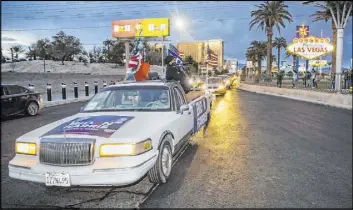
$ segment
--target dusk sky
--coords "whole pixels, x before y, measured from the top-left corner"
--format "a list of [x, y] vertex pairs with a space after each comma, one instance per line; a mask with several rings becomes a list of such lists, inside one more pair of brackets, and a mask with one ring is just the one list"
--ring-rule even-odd
[[[29, 45], [39, 39], [50, 38], [61, 29], [68, 34], [78, 37], [86, 50], [90, 51], [94, 45], [101, 46], [105, 39], [111, 38], [111, 20], [143, 18], [169, 17], [171, 21], [171, 34], [167, 39], [173, 42], [214, 39], [223, 39], [225, 58], [237, 58], [241, 63], [245, 63], [245, 51], [251, 41], [256, 40], [267, 40], [264, 32], [254, 30], [249, 32], [250, 12], [262, 1], [244, 2], [164, 2], [160, 1], [154, 2], [120, 2], [116, 1], [112, 2], [107, 1], [99, 2], [66, 2], [62, 1], [50, 2], [40, 1], [42, 2], [24, 1], [20, 2], [12, 1], [8, 2], [2, 1], [1, 17], [2, 29], [1, 37], [3, 53], [8, 55], [10, 46], [16, 44]], [[320, 36], [320, 30], [324, 31], [323, 36], [332, 38], [331, 21], [327, 23], [323, 21], [313, 22], [309, 16], [318, 9], [314, 7], [303, 5], [299, 2], [286, 2], [293, 17], [293, 23], [286, 22], [286, 28], [281, 28], [281, 35], [290, 43], [295, 35], [296, 26], [303, 24], [309, 25], [311, 35]], [[352, 19], [351, 17], [345, 29], [344, 40], [344, 67], [349, 67], [351, 63], [352, 51]], [[175, 17], [182, 17], [186, 24], [183, 31], [175, 28]], [[275, 29], [274, 37], [280, 35]], [[324, 56], [325, 59], [331, 60], [331, 56]], [[272, 53], [278, 56], [275, 48]], [[280, 58], [284, 58], [284, 49]], [[291, 57], [286, 60], [291, 63]]]

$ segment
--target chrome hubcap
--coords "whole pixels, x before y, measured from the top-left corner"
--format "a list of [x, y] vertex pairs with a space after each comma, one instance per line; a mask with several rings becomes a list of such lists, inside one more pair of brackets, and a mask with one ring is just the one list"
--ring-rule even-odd
[[165, 147], [162, 152], [162, 169], [163, 173], [165, 176], [169, 176], [170, 172], [171, 172], [172, 160], [171, 154], [167, 147]]
[[28, 106], [28, 111], [30, 115], [35, 115], [37, 113], [38, 107], [36, 104], [32, 103]]

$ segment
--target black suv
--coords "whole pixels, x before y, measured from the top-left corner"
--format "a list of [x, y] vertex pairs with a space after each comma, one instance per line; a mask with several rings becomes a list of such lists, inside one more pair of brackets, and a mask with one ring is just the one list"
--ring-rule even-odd
[[43, 105], [42, 97], [41, 97], [40, 93], [34, 91], [24, 87], [17, 85], [13, 85], [9, 84], [7, 85], [1, 84], [1, 117], [5, 117], [18, 114], [25, 113], [31, 116], [37, 115]]

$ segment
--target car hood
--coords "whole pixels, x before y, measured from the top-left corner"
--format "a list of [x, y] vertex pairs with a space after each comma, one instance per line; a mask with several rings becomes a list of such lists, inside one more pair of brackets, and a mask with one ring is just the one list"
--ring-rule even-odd
[[34, 142], [39, 142], [40, 139], [45, 138], [82, 138], [109, 139], [114, 139], [114, 141], [131, 142], [143, 140], [150, 137], [154, 133], [164, 129], [169, 125], [169, 123], [175, 120], [176, 116], [175, 112], [95, 112], [93, 113], [79, 113], [36, 129], [18, 138], [17, 141]]

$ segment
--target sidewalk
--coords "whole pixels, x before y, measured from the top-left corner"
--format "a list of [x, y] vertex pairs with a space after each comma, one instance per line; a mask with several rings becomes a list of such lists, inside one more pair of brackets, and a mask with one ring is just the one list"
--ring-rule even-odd
[[319, 104], [334, 107], [348, 109], [352, 110], [352, 95], [343, 94], [339, 93], [331, 93], [311, 91], [298, 89], [291, 89], [274, 87], [257, 85], [252, 85], [241, 83], [239, 89], [247, 91], [256, 93], [269, 95], [283, 97], [295, 100], [303, 101], [311, 103]]
[[76, 98], [70, 97], [65, 100], [64, 100], [59, 97], [53, 97], [54, 100], [52, 101], [43, 101], [43, 108], [56, 106], [61, 105], [72, 103], [84, 101], [86, 101], [90, 100], [93, 96], [94, 95], [91, 95], [87, 97], [86, 96], [82, 96], [78, 98]]

